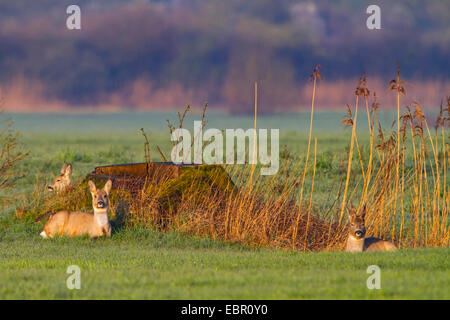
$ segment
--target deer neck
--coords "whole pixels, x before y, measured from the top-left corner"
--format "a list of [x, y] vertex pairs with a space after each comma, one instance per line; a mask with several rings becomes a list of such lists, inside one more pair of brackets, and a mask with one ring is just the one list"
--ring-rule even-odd
[[364, 247], [364, 238], [359, 238], [361, 239], [356, 238], [351, 235], [350, 234], [347, 240], [346, 251], [351, 252], [362, 252]]
[[106, 209], [94, 209], [94, 218], [98, 225], [102, 227], [107, 225], [109, 223], [108, 216], [108, 209], [104, 208]]

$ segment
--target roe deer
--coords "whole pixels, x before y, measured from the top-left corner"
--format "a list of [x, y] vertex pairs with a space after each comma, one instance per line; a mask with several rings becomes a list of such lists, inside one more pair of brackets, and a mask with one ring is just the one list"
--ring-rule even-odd
[[70, 164], [63, 163], [61, 170], [61, 172], [55, 179], [52, 184], [47, 185], [47, 190], [50, 191], [54, 191], [58, 193], [64, 191], [70, 186], [71, 182], [71, 178], [70, 178], [72, 171], [72, 165]]
[[347, 240], [346, 249], [345, 251], [350, 252], [377, 251], [393, 251], [398, 248], [391, 242], [383, 240], [378, 238], [372, 237], [366, 238], [365, 235], [366, 234], [365, 223], [366, 207], [365, 205], [360, 215], [358, 216], [352, 205], [352, 207], [349, 211], [349, 219], [350, 221], [349, 236]]
[[103, 189], [97, 189], [94, 183], [90, 180], [88, 183], [92, 197], [92, 202], [94, 213], [78, 212], [60, 211], [51, 216], [45, 225], [40, 235], [44, 238], [52, 238], [56, 235], [62, 236], [64, 235], [72, 237], [75, 236], [89, 235], [91, 238], [103, 236], [111, 236], [111, 227], [108, 218], [108, 210], [109, 202], [108, 198], [112, 185], [112, 181], [108, 180]]

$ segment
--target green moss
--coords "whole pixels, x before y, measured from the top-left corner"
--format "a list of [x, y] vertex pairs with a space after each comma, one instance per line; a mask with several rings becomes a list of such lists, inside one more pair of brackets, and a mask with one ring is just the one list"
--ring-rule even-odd
[[163, 210], [171, 214], [176, 212], [181, 201], [188, 197], [192, 206], [197, 206], [205, 202], [210, 197], [216, 193], [227, 194], [238, 191], [231, 179], [223, 168], [219, 166], [204, 165], [195, 167], [184, 167], [179, 177], [162, 182], [158, 185], [153, 184], [148, 187], [145, 192], [155, 198], [159, 203]]

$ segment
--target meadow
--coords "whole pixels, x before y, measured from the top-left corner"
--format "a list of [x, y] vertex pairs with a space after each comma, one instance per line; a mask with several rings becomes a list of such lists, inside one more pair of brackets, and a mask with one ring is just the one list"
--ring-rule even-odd
[[[368, 253], [354, 254], [342, 252], [309, 253], [267, 249], [253, 249], [240, 245], [200, 238], [193, 238], [174, 233], [163, 233], [146, 230], [121, 230], [108, 239], [93, 240], [85, 239], [58, 239], [43, 242], [39, 237], [40, 225], [15, 225], [6, 230], [4, 225], [1, 230], [0, 239], [1, 264], [0, 269], [0, 299], [446, 299], [450, 299], [449, 249], [408, 249], [393, 253]], [[66, 270], [69, 265], [78, 265], [81, 270], [81, 290], [69, 290], [66, 286], [67, 275]], [[378, 265], [381, 270], [381, 290], [368, 290], [365, 284], [369, 275], [366, 270], [369, 265]]]
[[[22, 298], [26, 299], [45, 298], [69, 299], [75, 298], [218, 299], [392, 299], [450, 299], [449, 247], [433, 248], [403, 249], [394, 253], [371, 253], [351, 254], [343, 252], [304, 252], [297, 250], [276, 249], [269, 246], [249, 246], [241, 241], [225, 241], [204, 236], [188, 234], [175, 230], [163, 231], [149, 227], [130, 226], [115, 230], [110, 239], [57, 239], [45, 242], [38, 236], [43, 224], [14, 218], [14, 208], [28, 202], [30, 194], [38, 188], [43, 188], [59, 171], [63, 161], [72, 163], [74, 180], [79, 181], [96, 166], [102, 165], [144, 161], [144, 140], [138, 129], [145, 128], [150, 141], [152, 161], [160, 161], [160, 155], [155, 149], [158, 145], [164, 154], [170, 154], [171, 146], [165, 118], [175, 119], [172, 113], [132, 113], [69, 115], [23, 114], [12, 115], [15, 121], [14, 127], [20, 132], [19, 147], [24, 150], [31, 150], [31, 154], [18, 165], [18, 174], [22, 176], [14, 190], [17, 201], [13, 204], [2, 207], [0, 231], [0, 299]], [[314, 137], [318, 139], [313, 180], [310, 167], [304, 186], [306, 191], [314, 185], [313, 209], [319, 212], [330, 206], [346, 176], [348, 151], [351, 129], [344, 129], [340, 123], [345, 113], [321, 112], [315, 114]], [[309, 113], [301, 113], [292, 115], [260, 117], [258, 127], [280, 128], [280, 171], [275, 180], [282, 183], [284, 179], [284, 160], [290, 164], [289, 179], [296, 179], [303, 172], [300, 163], [304, 162], [307, 154]], [[235, 117], [212, 113], [208, 117], [208, 126], [217, 128], [252, 127], [252, 117]], [[66, 268], [70, 265], [79, 265], [82, 271], [82, 290], [68, 290], [66, 286]], [[366, 286], [367, 275], [366, 270], [369, 265], [379, 265], [382, 273], [381, 290], [369, 290]], [[349, 192], [349, 198], [357, 205], [361, 174], [355, 160], [351, 182], [356, 192]], [[362, 146], [371, 142], [362, 120], [357, 142]], [[386, 112], [380, 118], [390, 124], [395, 114]], [[186, 127], [201, 115], [193, 114], [186, 121]]]

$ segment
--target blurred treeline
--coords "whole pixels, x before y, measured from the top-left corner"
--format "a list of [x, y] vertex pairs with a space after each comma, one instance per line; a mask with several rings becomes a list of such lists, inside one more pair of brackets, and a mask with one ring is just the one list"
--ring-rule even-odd
[[[251, 111], [252, 107], [254, 80], [260, 83], [260, 99], [263, 110], [269, 111], [307, 104], [310, 93], [303, 89], [315, 64], [322, 64], [322, 75], [328, 86], [330, 98], [323, 101], [329, 105], [342, 103], [340, 96], [365, 70], [369, 79], [378, 83], [380, 88], [395, 75], [395, 62], [399, 60], [403, 77], [415, 83], [418, 96], [428, 96], [421, 91], [428, 90], [438, 101], [448, 88], [450, 69], [450, 0], [399, 0], [393, 1], [337, 0], [300, 1], [288, 0], [177, 0], [169, 1], [69, 0], [0, 0], [0, 84], [11, 107], [26, 110], [54, 105], [75, 107], [92, 106], [119, 106], [131, 108], [153, 108], [180, 107], [180, 103], [199, 103], [208, 100], [211, 106], [221, 106], [237, 112]], [[69, 4], [79, 4], [82, 12], [82, 28], [79, 32], [66, 30], [66, 9]], [[381, 30], [367, 30], [366, 25], [366, 7], [372, 3], [381, 6]], [[340, 84], [333, 89], [333, 83]]]

